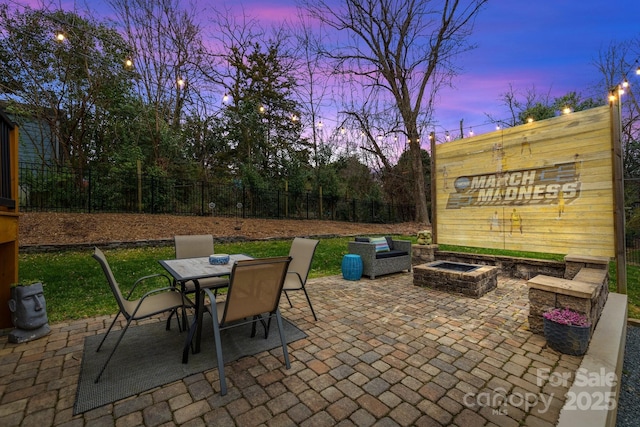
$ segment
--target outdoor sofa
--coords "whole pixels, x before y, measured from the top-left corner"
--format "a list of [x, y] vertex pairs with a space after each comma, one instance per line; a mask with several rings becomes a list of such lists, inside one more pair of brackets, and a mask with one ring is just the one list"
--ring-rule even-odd
[[399, 272], [405, 270], [412, 271], [411, 254], [412, 245], [410, 241], [404, 240], [395, 240], [387, 236], [385, 238], [388, 248], [376, 243], [376, 238], [360, 237], [356, 237], [354, 241], [348, 242], [348, 253], [360, 255], [363, 265], [363, 276], [367, 276], [371, 279], [375, 279], [376, 276]]

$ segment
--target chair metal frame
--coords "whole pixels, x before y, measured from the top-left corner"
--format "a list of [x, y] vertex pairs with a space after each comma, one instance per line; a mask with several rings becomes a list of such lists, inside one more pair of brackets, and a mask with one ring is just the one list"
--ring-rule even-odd
[[[279, 332], [286, 368], [290, 369], [290, 363], [279, 304], [287, 269], [291, 261], [291, 257], [270, 257], [236, 262], [233, 267], [226, 299], [222, 301], [216, 301], [215, 296], [210, 289], [202, 289], [210, 299], [210, 313], [212, 317], [214, 337], [221, 390], [221, 395], [226, 395], [227, 388], [222, 351], [221, 331], [227, 329], [253, 323], [251, 337], [255, 336], [256, 328], [256, 323], [259, 319], [265, 328], [265, 340], [267, 337], [269, 324], [271, 319], [275, 316]], [[242, 299], [252, 298], [257, 295], [252, 301], [256, 302], [256, 308], [243, 304]], [[278, 273], [279, 277], [269, 277], [270, 268], [273, 273]], [[265, 325], [266, 319], [270, 321]]]
[[[96, 350], [98, 353], [121, 314], [125, 317], [126, 323], [107, 359], [95, 380], [96, 384], [99, 381], [130, 325], [134, 321], [144, 319], [165, 312], [172, 312], [184, 306], [187, 300], [178, 289], [173, 286], [170, 278], [163, 274], [155, 274], [142, 277], [136, 280], [125, 298], [122, 293], [104, 253], [96, 247], [93, 256], [99, 263], [106, 277], [118, 306], [119, 310]], [[147, 279], [162, 277], [168, 280], [168, 286], [151, 290], [145, 293], [139, 298], [135, 300], [129, 299], [138, 285]], [[167, 321], [166, 330], [170, 330], [170, 325]], [[178, 321], [179, 330], [180, 325]]]

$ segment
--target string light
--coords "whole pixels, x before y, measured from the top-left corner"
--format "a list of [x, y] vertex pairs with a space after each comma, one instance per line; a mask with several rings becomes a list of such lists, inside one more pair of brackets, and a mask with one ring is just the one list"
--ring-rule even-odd
[[567, 114], [571, 113], [571, 108], [567, 106], [565, 106], [562, 111], [564, 113], [562, 114]]
[[225, 93], [222, 99], [223, 101], [223, 103], [227, 103], [229, 100], [229, 95], [226, 93]]
[[57, 32], [55, 36], [56, 40], [59, 42], [63, 42], [66, 38], [65, 34], [62, 32]]
[[534, 118], [532, 117], [528, 117], [527, 119], [527, 123], [532, 123], [534, 120]]
[[469, 132], [469, 136], [472, 137], [474, 136], [474, 133], [472, 128], [470, 128]]
[[184, 79], [180, 78], [178, 78], [177, 81], [177, 85], [179, 88], [183, 88], [185, 85], [186, 84]]

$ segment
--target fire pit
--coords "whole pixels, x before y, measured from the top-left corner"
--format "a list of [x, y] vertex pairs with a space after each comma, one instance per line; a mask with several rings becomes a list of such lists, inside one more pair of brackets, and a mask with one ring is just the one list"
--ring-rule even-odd
[[478, 298], [497, 287], [497, 275], [500, 268], [493, 266], [488, 266], [446, 261], [436, 261], [429, 263], [415, 266], [413, 269], [414, 281], [414, 285], [440, 290], [451, 293], [459, 293], [471, 297]]

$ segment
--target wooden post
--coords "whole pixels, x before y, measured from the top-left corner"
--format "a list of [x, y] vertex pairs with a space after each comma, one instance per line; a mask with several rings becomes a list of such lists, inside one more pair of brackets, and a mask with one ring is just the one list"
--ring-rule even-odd
[[11, 297], [11, 284], [17, 283], [19, 279], [18, 270], [18, 260], [19, 244], [18, 240], [19, 214], [18, 157], [18, 127], [6, 116], [0, 111], [0, 145], [0, 156], [1, 168], [8, 168], [9, 174], [2, 174], [6, 179], [7, 175], [10, 181], [9, 186], [10, 194], [2, 194], [2, 202], [0, 206], [0, 308], [0, 330], [12, 327], [11, 313], [8, 307], [8, 302]]
[[432, 237], [433, 244], [437, 244], [437, 207], [436, 202], [437, 198], [436, 181], [436, 155], [435, 157], [436, 149], [435, 132], [431, 132], [429, 135], [430, 142], [431, 156], [430, 155], [431, 169], [430, 175], [431, 181], [431, 215]]
[[288, 184], [288, 180], [285, 180], [285, 218], [288, 218], [289, 216], [289, 211], [288, 207], [289, 201]]
[[323, 219], [323, 196], [322, 187], [320, 184], [319, 189], [319, 215], [318, 219]]
[[610, 102], [611, 120], [612, 158], [613, 173], [612, 173], [614, 196], [614, 229], [615, 237], [614, 242], [617, 276], [617, 292], [623, 294], [627, 294], [627, 276], [626, 265], [625, 230], [624, 191], [623, 157], [621, 139], [621, 115], [619, 98], [617, 96], [615, 100]]
[[142, 213], [143, 208], [142, 199], [142, 178], [141, 165], [141, 161], [137, 159], [137, 181], [138, 193], [137, 191], [138, 199], [138, 209], [139, 213]]

